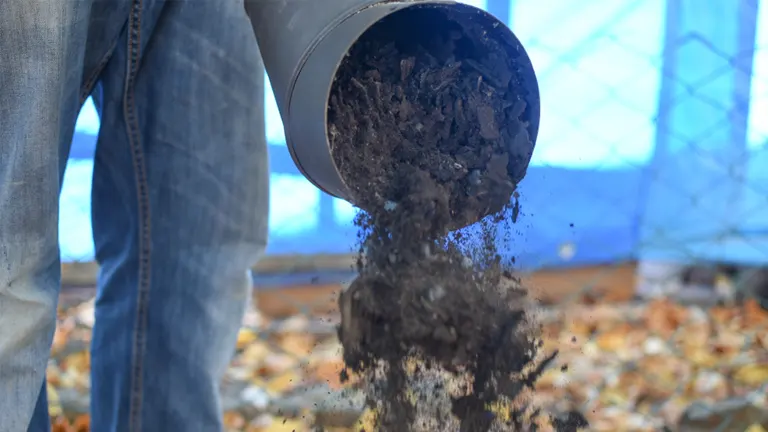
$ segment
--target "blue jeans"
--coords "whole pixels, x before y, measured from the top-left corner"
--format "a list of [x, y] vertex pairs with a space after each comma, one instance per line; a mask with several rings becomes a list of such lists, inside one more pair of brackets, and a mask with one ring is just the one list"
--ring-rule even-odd
[[92, 427], [94, 431], [221, 431], [220, 380], [230, 359], [250, 292], [249, 269], [264, 251], [267, 236], [268, 172], [263, 122], [263, 73], [255, 38], [241, 0], [0, 0], [0, 432], [39, 432], [49, 430], [44, 375], [53, 335], [60, 282], [58, 239], [58, 195], [78, 110], [89, 95], [93, 95], [102, 120], [96, 153], [92, 195], [92, 212], [96, 257], [101, 266], [92, 343]]

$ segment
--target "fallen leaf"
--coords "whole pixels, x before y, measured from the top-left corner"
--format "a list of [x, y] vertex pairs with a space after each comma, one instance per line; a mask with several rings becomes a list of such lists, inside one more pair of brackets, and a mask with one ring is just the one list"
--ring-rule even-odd
[[339, 389], [354, 382], [353, 377], [349, 377], [349, 379], [346, 383], [342, 383], [340, 377], [341, 371], [346, 368], [342, 359], [335, 359], [337, 360], [327, 361], [314, 365], [308, 372], [310, 377], [319, 381], [328, 383], [329, 387], [333, 389]]
[[[554, 367], [546, 370], [534, 391], [524, 393], [525, 400], [548, 411], [570, 404], [589, 407], [585, 413], [591, 422], [590, 430], [659, 430], [665, 425], [675, 428], [684, 411], [695, 401], [718, 401], [756, 391], [768, 381], [768, 313], [749, 302], [743, 307], [721, 307], [710, 310], [683, 306], [668, 300], [659, 300], [644, 306], [633, 306], [633, 314], [626, 313], [626, 307], [609, 304], [594, 306], [572, 305], [553, 311], [542, 329], [545, 353], [559, 349], [558, 363], [568, 366], [567, 370]], [[335, 337], [328, 335], [320, 338], [306, 331], [313, 321], [303, 315], [269, 325], [277, 331], [268, 341], [252, 327], [244, 327], [238, 335], [238, 350], [226, 376], [236, 388], [253, 386], [271, 395], [293, 392], [301, 399], [304, 384], [322, 382], [334, 389], [344, 387], [338, 377], [343, 364], [341, 347]], [[80, 310], [62, 310], [54, 345], [60, 354], [49, 363], [47, 371], [52, 432], [88, 432], [88, 416], [77, 417], [62, 411], [58, 398], [75, 390], [82, 395], [87, 395], [90, 360], [86, 348], [91, 331], [72, 317]], [[284, 421], [264, 414], [255, 419], [246, 419], [241, 411], [225, 413], [226, 432], [310, 431], [314, 415]], [[374, 413], [368, 410], [354, 429], [333, 429], [328, 432], [359, 432], [361, 428], [369, 432], [374, 430]], [[749, 432], [767, 432], [752, 421], [743, 425]], [[408, 369], [417, 365], [411, 358]], [[70, 425], [65, 416], [76, 419]]]
[[243, 429], [247, 423], [241, 414], [234, 412], [225, 412], [223, 416], [223, 423], [226, 429], [230, 430], [234, 429], [239, 430]]
[[251, 329], [243, 328], [238, 334], [236, 346], [237, 350], [242, 350], [259, 339], [258, 334]]
[[768, 383], [768, 364], [753, 364], [751, 365], [747, 365], [740, 368], [735, 372], [734, 377], [737, 380], [743, 383], [753, 386], [759, 386]]
[[70, 425], [68, 420], [65, 417], [61, 416], [53, 419], [52, 424], [52, 432], [75, 432], [74, 428]]
[[768, 311], [758, 304], [753, 298], [744, 303], [743, 309], [745, 321], [745, 325], [752, 327], [762, 327], [764, 331], [766, 326], [768, 326]]
[[705, 368], [713, 368], [720, 363], [720, 359], [706, 348], [697, 348], [685, 352], [686, 358], [693, 364], [698, 367]]
[[90, 417], [87, 415], [79, 415], [72, 424], [72, 429], [76, 432], [89, 432], [91, 428], [90, 427]]
[[645, 324], [647, 329], [664, 337], [669, 337], [688, 319], [688, 313], [687, 309], [666, 299], [652, 301], [645, 307]]
[[627, 336], [629, 329], [623, 325], [610, 331], [599, 334], [596, 339], [596, 343], [599, 348], [606, 351], [615, 352], [625, 349], [629, 342]]
[[280, 418], [275, 418], [273, 422], [269, 425], [261, 428], [256, 429], [257, 432], [301, 432], [308, 431], [309, 429], [306, 423], [296, 419]]

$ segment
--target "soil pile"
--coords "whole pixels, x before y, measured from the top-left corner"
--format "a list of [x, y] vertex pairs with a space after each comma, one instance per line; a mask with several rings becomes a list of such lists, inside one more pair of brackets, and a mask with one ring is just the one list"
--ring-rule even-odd
[[[514, 60], [502, 55], [502, 48], [479, 27], [463, 26], [446, 18], [439, 9], [413, 8], [406, 13], [397, 13], [379, 23], [360, 38], [342, 64], [332, 89], [328, 114], [329, 137], [336, 162], [358, 205], [366, 211], [355, 220], [360, 232], [361, 251], [358, 278], [341, 296], [342, 325], [338, 334], [344, 347], [344, 360], [349, 369], [368, 378], [369, 403], [378, 409], [378, 431], [481, 431], [534, 429], [533, 418], [538, 415], [517, 400], [523, 389], [530, 388], [555, 354], [534, 365], [540, 344], [525, 308], [525, 292], [507, 270], [497, 249], [499, 225], [513, 221], [519, 209], [512, 203], [517, 182], [523, 177], [533, 146], [526, 130], [526, 105], [520, 98]], [[584, 419], [580, 417], [559, 430], [574, 430]], [[477, 222], [470, 230], [450, 231]]]

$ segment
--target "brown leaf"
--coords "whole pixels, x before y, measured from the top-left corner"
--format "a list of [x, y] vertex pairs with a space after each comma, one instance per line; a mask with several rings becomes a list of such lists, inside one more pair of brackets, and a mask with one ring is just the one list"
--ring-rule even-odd
[[657, 333], [663, 337], [669, 337], [688, 319], [688, 313], [687, 309], [666, 299], [651, 301], [647, 306], [645, 312], [645, 324], [649, 331]]
[[76, 432], [74, 428], [70, 425], [68, 420], [62, 416], [53, 419], [52, 424], [52, 432]]
[[312, 369], [308, 370], [308, 375], [313, 379], [328, 383], [329, 387], [333, 389], [340, 389], [352, 383], [356, 378], [350, 376], [348, 381], [346, 383], [342, 383], [340, 377], [341, 371], [345, 369], [344, 360], [338, 359], [336, 360], [331, 360], [319, 363], [313, 366]]
[[74, 432], [89, 432], [91, 428], [90, 427], [90, 417], [87, 415], [80, 415], [73, 421], [72, 427]]

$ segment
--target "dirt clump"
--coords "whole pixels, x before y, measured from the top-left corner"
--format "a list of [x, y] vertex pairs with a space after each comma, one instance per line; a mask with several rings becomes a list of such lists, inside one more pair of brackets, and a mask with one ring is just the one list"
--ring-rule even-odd
[[[378, 431], [460, 431], [535, 430], [538, 412], [519, 399], [554, 358], [554, 353], [536, 363], [541, 341], [527, 311], [527, 296], [498, 253], [500, 225], [513, 222], [518, 210], [515, 204], [517, 183], [524, 175], [533, 146], [528, 135], [528, 110], [520, 95], [517, 67], [484, 28], [459, 24], [439, 9], [413, 7], [405, 14], [395, 13], [363, 34], [342, 63], [331, 91], [328, 115], [329, 138], [335, 161], [358, 206], [364, 210], [356, 219], [360, 240], [359, 275], [339, 299], [343, 319], [339, 331], [347, 369], [366, 377], [369, 405], [377, 410]], [[567, 421], [558, 430], [577, 430], [574, 421]]]

